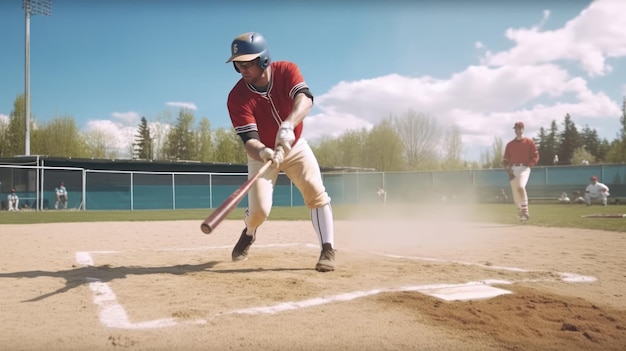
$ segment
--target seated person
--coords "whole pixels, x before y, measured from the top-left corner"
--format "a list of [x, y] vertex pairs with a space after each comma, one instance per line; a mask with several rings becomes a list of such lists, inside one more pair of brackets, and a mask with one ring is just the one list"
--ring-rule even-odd
[[581, 196], [581, 192], [579, 191], [575, 191], [571, 193], [573, 194], [572, 195], [573, 203], [581, 204], [585, 203], [585, 199]]
[[567, 193], [566, 192], [562, 192], [562, 193], [558, 199], [560, 203], [567, 204], [571, 203], [570, 199]]
[[59, 186], [60, 187], [55, 188], [56, 200], [55, 205], [55, 209], [59, 209], [59, 205], [61, 204], [64, 209], [67, 209], [68, 194], [63, 182], [61, 182]]
[[17, 194], [16, 193], [15, 189], [12, 189], [10, 194], [7, 196], [8, 210], [11, 211], [17, 211], [19, 208], [19, 198]]
[[591, 183], [587, 187], [585, 193], [585, 201], [587, 206], [591, 206], [593, 200], [600, 200], [603, 206], [607, 206], [607, 199], [609, 195], [609, 190], [608, 186], [598, 181], [598, 176], [591, 176]]

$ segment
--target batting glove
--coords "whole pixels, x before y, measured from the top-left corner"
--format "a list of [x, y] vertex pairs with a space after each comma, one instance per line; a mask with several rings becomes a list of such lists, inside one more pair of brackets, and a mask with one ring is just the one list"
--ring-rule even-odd
[[281, 146], [287, 154], [290, 151], [295, 140], [294, 125], [290, 122], [286, 121], [281, 123], [280, 127], [277, 133], [275, 145], [277, 147]]

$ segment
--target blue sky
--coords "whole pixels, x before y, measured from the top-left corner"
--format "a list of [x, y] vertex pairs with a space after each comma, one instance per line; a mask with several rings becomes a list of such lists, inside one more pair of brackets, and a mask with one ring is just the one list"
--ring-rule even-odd
[[[596, 128], [600, 136], [613, 141], [618, 130], [621, 105], [626, 87], [626, 1], [532, 0], [322, 1], [282, 0], [278, 1], [52, 0], [52, 17], [36, 15], [31, 18], [31, 113], [38, 124], [60, 116], [72, 116], [83, 131], [98, 130], [108, 133], [114, 146], [124, 151], [143, 115], [152, 123], [166, 123], [174, 120], [180, 107], [192, 108], [197, 119], [208, 116], [214, 128], [231, 126], [226, 108], [226, 95], [239, 77], [227, 60], [231, 40], [240, 33], [257, 30], [268, 39], [273, 61], [288, 60], [298, 63], [315, 97], [315, 107], [305, 122], [305, 137], [314, 141], [325, 135], [336, 137], [349, 128], [369, 128], [390, 115], [401, 116], [411, 109], [438, 119], [443, 126], [459, 126], [465, 147], [464, 158], [476, 160], [483, 151], [490, 149], [495, 137], [507, 140], [513, 137], [512, 126], [516, 120], [525, 120], [529, 136], [568, 113], [578, 125]], [[24, 14], [20, 0], [5, 0], [0, 2], [0, 118], [7, 119], [16, 97], [24, 92]]]

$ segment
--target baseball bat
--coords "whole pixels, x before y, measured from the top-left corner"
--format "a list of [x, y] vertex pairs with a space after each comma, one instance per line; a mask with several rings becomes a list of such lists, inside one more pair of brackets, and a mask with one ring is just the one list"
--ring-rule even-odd
[[212, 212], [201, 224], [201, 229], [204, 234], [211, 234], [213, 231], [227, 216], [238, 204], [262, 174], [269, 168], [273, 161], [269, 160], [261, 167], [258, 172], [251, 177], [237, 189]]

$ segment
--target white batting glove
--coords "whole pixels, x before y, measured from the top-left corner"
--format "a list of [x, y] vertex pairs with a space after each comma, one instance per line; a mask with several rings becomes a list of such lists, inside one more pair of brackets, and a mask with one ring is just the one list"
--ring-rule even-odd
[[290, 122], [286, 121], [282, 122], [276, 136], [276, 141], [275, 143], [276, 147], [281, 146], [287, 154], [290, 151], [295, 140], [294, 125]]

